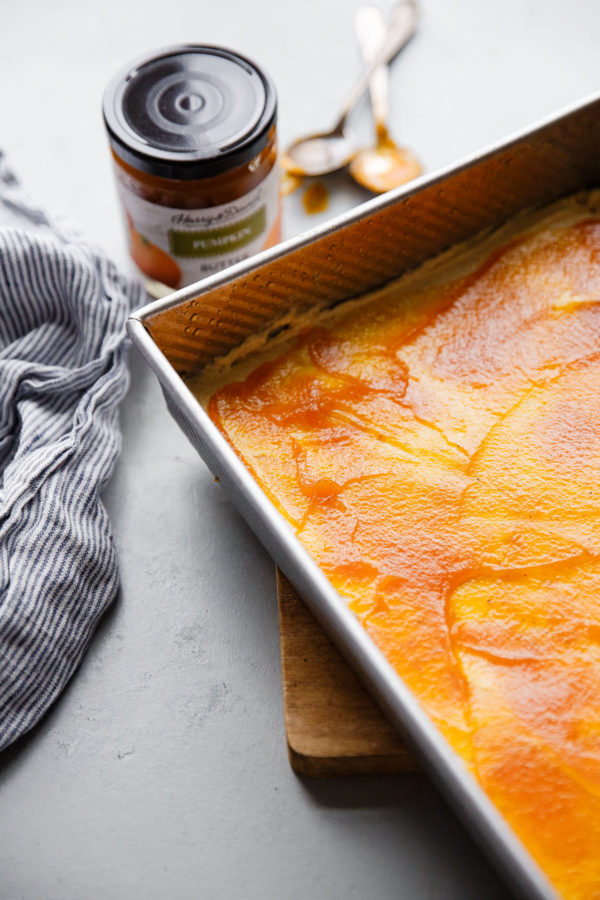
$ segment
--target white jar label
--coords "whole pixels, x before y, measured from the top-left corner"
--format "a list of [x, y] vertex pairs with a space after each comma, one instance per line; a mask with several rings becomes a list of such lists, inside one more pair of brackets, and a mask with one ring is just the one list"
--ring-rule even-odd
[[131, 255], [138, 268], [151, 278], [174, 288], [190, 284], [230, 265], [246, 259], [252, 255], [278, 242], [280, 225], [279, 171], [276, 164], [265, 179], [252, 191], [234, 201], [205, 209], [184, 209], [161, 206], [141, 198], [117, 179], [119, 196], [125, 213]]

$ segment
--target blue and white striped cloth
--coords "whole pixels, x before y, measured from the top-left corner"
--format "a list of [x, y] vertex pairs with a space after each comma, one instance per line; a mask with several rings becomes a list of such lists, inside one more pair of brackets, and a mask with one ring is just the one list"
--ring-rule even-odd
[[118, 571], [108, 518], [98, 494], [111, 472], [119, 449], [118, 405], [126, 390], [125, 321], [131, 306], [143, 302], [142, 287], [128, 282], [102, 254], [88, 246], [68, 223], [49, 216], [28, 200], [0, 154], [0, 750], [33, 726], [61, 692], [82, 657], [101, 615], [118, 591]]

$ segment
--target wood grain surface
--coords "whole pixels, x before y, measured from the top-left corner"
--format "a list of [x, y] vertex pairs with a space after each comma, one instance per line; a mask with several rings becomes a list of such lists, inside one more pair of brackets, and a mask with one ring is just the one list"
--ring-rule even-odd
[[293, 769], [300, 775], [317, 777], [343, 775], [399, 773], [418, 770], [416, 762], [398, 735], [324, 632], [285, 576], [277, 569], [284, 708], [289, 758]]

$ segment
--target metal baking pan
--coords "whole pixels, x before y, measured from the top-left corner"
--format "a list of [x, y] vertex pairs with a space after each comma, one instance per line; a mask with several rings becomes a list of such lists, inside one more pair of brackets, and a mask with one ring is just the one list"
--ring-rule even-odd
[[234, 350], [250, 335], [261, 335], [265, 343], [315, 307], [329, 307], [382, 286], [436, 254], [487, 229], [499, 225], [523, 209], [547, 204], [573, 192], [600, 186], [600, 94], [586, 100], [462, 162], [367, 203], [322, 226], [134, 312], [128, 323], [129, 334], [159, 378], [171, 413], [235, 501], [242, 514], [366, 684], [518, 896], [547, 900], [558, 895], [463, 763], [447, 743], [303, 547], [196, 400], [184, 381], [214, 360]]

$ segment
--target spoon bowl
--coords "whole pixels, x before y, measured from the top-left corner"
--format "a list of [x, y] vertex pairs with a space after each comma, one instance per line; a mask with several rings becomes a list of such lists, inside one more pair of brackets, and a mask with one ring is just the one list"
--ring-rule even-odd
[[389, 135], [386, 128], [379, 129], [375, 146], [359, 150], [350, 163], [350, 174], [359, 184], [374, 193], [383, 193], [407, 183], [422, 174], [422, 165], [410, 149], [398, 146]]
[[347, 166], [354, 157], [357, 151], [355, 140], [347, 133], [337, 129], [321, 134], [317, 133], [297, 140], [283, 152], [280, 162], [283, 169], [292, 175], [309, 176], [317, 176], [332, 172]]

